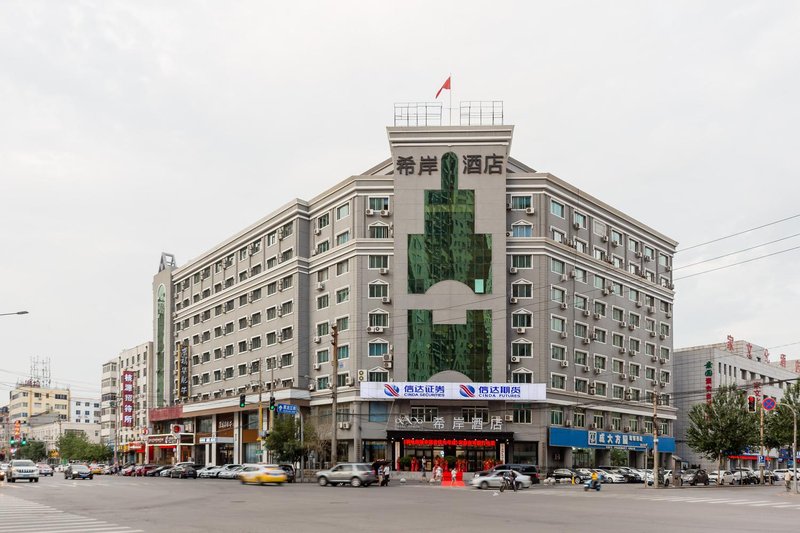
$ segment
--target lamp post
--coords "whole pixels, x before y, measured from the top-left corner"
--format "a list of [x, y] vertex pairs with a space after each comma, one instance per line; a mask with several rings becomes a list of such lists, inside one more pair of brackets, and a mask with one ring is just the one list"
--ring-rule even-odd
[[29, 312], [24, 310], [22, 311], [13, 312], [7, 313], [0, 313], [0, 316], [21, 315], [24, 315], [29, 313]]

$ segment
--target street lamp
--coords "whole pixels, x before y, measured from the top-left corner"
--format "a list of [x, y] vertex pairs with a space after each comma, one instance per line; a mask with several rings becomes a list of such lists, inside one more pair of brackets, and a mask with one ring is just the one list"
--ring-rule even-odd
[[0, 316], [19, 315], [24, 315], [29, 313], [29, 312], [24, 310], [22, 311], [13, 312], [7, 313], [0, 313]]

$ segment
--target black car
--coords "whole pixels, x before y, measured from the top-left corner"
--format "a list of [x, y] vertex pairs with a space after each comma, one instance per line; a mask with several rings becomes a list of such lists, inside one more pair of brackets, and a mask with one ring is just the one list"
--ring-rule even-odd
[[287, 474], [287, 483], [294, 483], [296, 478], [296, 474], [293, 465], [287, 464], [278, 464], [279, 468], [283, 470]]
[[570, 480], [574, 478], [578, 480], [582, 480], [587, 476], [582, 476], [578, 473], [570, 469], [566, 468], [562, 468], [560, 469], [556, 469], [548, 476], [554, 478], [555, 480], [568, 479]]
[[64, 475], [65, 479], [93, 479], [93, 475], [91, 471], [87, 466], [80, 464], [70, 464], [64, 471]]
[[189, 465], [178, 465], [171, 469], [169, 475], [170, 478], [197, 478], [197, 472], [195, 468]]
[[688, 484], [694, 486], [700, 484], [709, 485], [709, 477], [706, 471], [702, 469], [689, 469], [684, 472], [681, 476], [681, 484]]
[[511, 470], [530, 477], [532, 484], [536, 484], [540, 483], [539, 472], [538, 468], [536, 466], [527, 464], [499, 464], [501, 465], [496, 465], [491, 469], [487, 471], [476, 473], [475, 476], [484, 476], [503, 471]]
[[148, 477], [155, 477], [159, 476], [160, 472], [171, 467], [164, 465], [163, 466], [159, 466], [151, 470], [147, 471], [144, 475]]

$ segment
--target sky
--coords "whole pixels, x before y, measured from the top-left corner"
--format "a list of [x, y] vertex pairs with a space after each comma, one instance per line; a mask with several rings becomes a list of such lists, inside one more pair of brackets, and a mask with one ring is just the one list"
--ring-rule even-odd
[[[476, 1], [365, 2], [26, 1], [0, 3], [0, 313], [28, 310], [28, 316], [0, 316], [0, 405], [14, 381], [28, 375], [31, 356], [50, 357], [52, 379], [80, 394], [98, 392], [102, 362], [152, 337], [151, 285], [162, 251], [173, 253], [181, 265], [294, 198], [309, 199], [348, 176], [361, 173], [389, 156], [385, 127], [391, 125], [394, 102], [429, 101], [451, 73], [453, 101], [503, 100], [505, 123], [516, 125], [511, 155], [537, 170], [550, 172], [680, 242], [678, 250], [800, 214], [796, 156], [800, 137], [800, 3], [775, 1]], [[676, 254], [676, 268], [739, 251], [728, 257], [675, 271], [674, 347], [723, 342], [729, 334], [794, 358], [800, 357], [800, 329], [795, 324], [800, 283], [794, 273], [800, 249], [681, 280], [677, 278], [800, 246], [800, 217]]]

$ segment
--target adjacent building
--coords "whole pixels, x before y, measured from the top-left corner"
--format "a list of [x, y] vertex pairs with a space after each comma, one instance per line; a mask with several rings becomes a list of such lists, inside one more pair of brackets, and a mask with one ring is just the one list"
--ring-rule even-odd
[[148, 407], [151, 403], [149, 383], [149, 372], [152, 365], [153, 353], [153, 342], [146, 342], [131, 348], [123, 350], [118, 357], [118, 370], [116, 398], [116, 436], [115, 441], [119, 443], [120, 461], [141, 463], [144, 459], [145, 448], [144, 439], [148, 432]]
[[[718, 464], [694, 452], [686, 443], [686, 435], [689, 425], [688, 412], [694, 405], [711, 400], [714, 392], [721, 386], [734, 385], [745, 391], [754, 409], [758, 409], [763, 398], [770, 397], [778, 401], [782, 398], [787, 387], [795, 383], [800, 376], [795, 370], [794, 361], [783, 360], [784, 364], [771, 364], [768, 350], [745, 340], [736, 341], [731, 338], [726, 342], [678, 349], [675, 353], [678, 362], [674, 368], [674, 386], [675, 404], [680, 413], [676, 426], [677, 449], [676, 453], [686, 464], [717, 470]], [[758, 449], [748, 449], [738, 455], [729, 457], [724, 467], [738, 465], [757, 468]], [[781, 457], [778, 450], [770, 450], [767, 460], [772, 467], [787, 459]]]
[[101, 424], [101, 410], [100, 399], [89, 397], [80, 397], [73, 395], [70, 397], [69, 420], [74, 423], [97, 424]]
[[[74, 419], [63, 420], [58, 413], [49, 412], [35, 415], [29, 418], [26, 434], [29, 439], [43, 442], [48, 453], [49, 454], [58, 450], [58, 441], [61, 435], [82, 433], [86, 435], [89, 442], [96, 443], [100, 443], [100, 424], [91, 422], [79, 421], [74, 421]], [[85, 407], [81, 404], [81, 408]]]
[[69, 416], [70, 404], [70, 391], [66, 389], [52, 388], [44, 386], [38, 381], [31, 379], [18, 383], [9, 394], [9, 418], [12, 424], [18, 420], [25, 425], [29, 418], [35, 415], [48, 412], [58, 413], [63, 420], [67, 420]]
[[112, 450], [116, 449], [116, 436], [118, 409], [117, 405], [119, 386], [119, 355], [102, 365], [101, 388], [101, 412], [100, 416], [101, 432], [101, 442]]
[[[415, 458], [430, 468], [435, 456], [456, 456], [465, 470], [481, 469], [487, 460], [534, 463], [548, 468], [608, 464], [612, 449], [621, 450], [631, 465], [643, 466], [652, 447], [653, 416], [656, 412], [662, 452], [674, 451], [672, 320], [673, 307], [672, 262], [676, 241], [547, 172], [538, 172], [510, 156], [513, 126], [388, 127], [390, 157], [362, 174], [345, 179], [308, 201], [296, 199], [181, 266], [165, 253], [153, 282], [154, 324], [153, 398], [147, 460], [168, 461], [187, 458], [214, 463], [255, 461], [262, 455], [258, 432], [270, 423], [257, 417], [258, 393], [295, 406], [315, 423], [321, 439], [337, 433], [339, 459], [355, 460]], [[310, 460], [327, 462], [331, 451], [321, 448]], [[334, 386], [338, 400], [335, 414], [331, 406]]]

